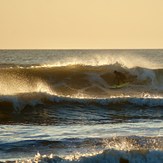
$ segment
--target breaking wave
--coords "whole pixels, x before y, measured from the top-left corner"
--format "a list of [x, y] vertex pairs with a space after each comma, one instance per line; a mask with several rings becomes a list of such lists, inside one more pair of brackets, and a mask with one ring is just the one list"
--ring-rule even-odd
[[22, 93], [41, 92], [45, 92], [52, 93], [58, 95], [64, 95], [75, 96], [78, 94], [83, 94], [89, 96], [94, 95], [96, 96], [112, 94], [114, 92], [108, 88], [115, 84], [115, 77], [113, 72], [116, 70], [124, 73], [126, 77], [125, 82], [129, 82], [129, 86], [127, 91], [141, 91], [140, 92], [148, 90], [155, 91], [162, 93], [163, 87], [163, 69], [150, 69], [138, 67], [132, 68], [127, 68], [117, 63], [112, 65], [98, 66], [73, 65], [58, 67], [46, 67], [38, 66], [23, 67], [1, 68], [0, 75], [0, 94], [5, 95], [10, 95]]
[[[48, 105], [53, 104], [58, 102], [67, 103], [93, 103], [97, 105], [101, 105], [118, 104], [126, 103], [144, 106], [163, 106], [163, 69], [150, 69], [138, 67], [132, 68], [127, 68], [117, 63], [112, 65], [98, 66], [74, 65], [70, 65], [59, 67], [45, 67], [39, 66], [19, 67], [1, 68], [0, 75], [0, 106], [7, 108], [13, 108], [16, 110], [21, 110], [28, 106], [44, 105]], [[124, 73], [126, 77], [126, 82], [130, 83], [128, 86], [121, 89], [110, 89], [114, 82], [115, 77], [113, 72], [116, 70]]]
[[[132, 151], [128, 152], [111, 150], [106, 150], [101, 153], [95, 154], [86, 154], [78, 158], [78, 156], [70, 156], [70, 158], [63, 158], [55, 156], [52, 154], [48, 156], [44, 155], [41, 155], [38, 153], [33, 160], [30, 160], [32, 162], [42, 162], [46, 163], [47, 162], [66, 163], [72, 163], [70, 162], [77, 163], [88, 163], [86, 162], [92, 163], [96, 162], [105, 163], [110, 163], [108, 162], [115, 163], [127, 163], [131, 162], [152, 163], [156, 162], [158, 163], [162, 163], [163, 159], [162, 155], [163, 153], [162, 151]], [[23, 160], [23, 163], [24, 162], [28, 162], [29, 160]], [[16, 161], [18, 162], [22, 162], [22, 161]]]

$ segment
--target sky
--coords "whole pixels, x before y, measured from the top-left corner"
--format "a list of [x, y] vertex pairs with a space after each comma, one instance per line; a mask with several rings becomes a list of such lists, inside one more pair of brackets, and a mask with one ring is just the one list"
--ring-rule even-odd
[[0, 49], [136, 49], [143, 48], [147, 49], [156, 48], [163, 48], [163, 0], [0, 0]]

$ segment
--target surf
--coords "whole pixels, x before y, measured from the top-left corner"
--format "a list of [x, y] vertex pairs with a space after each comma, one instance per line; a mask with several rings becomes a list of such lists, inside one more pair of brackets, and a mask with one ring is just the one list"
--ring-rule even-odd
[[[162, 162], [162, 146], [163, 90], [163, 50], [10, 50], [0, 50], [0, 133], [0, 157], [1, 161], [30, 162], [127, 162], [131, 162], [135, 161], [140, 162]], [[125, 82], [121, 83], [118, 89], [110, 89], [116, 84], [114, 70], [124, 74], [126, 78]], [[127, 85], [123, 86], [126, 82]]]

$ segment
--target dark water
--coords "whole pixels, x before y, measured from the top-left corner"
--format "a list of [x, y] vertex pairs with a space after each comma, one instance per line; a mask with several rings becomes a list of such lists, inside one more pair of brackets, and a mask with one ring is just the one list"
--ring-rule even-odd
[[[163, 162], [163, 60], [163, 50], [23, 50], [13, 51], [1, 50], [0, 53], [0, 160], [5, 162], [6, 160], [21, 162], [96, 162], [152, 162]], [[127, 86], [119, 89], [112, 89], [115, 84], [114, 70], [120, 71], [125, 74]]]

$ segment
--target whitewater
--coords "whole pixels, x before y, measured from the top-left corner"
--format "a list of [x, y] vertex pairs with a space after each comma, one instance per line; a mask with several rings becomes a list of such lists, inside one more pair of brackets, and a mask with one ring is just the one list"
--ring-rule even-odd
[[[103, 162], [124, 163], [128, 162], [135, 163], [155, 163], [159, 163], [163, 162], [163, 50], [159, 49], [151, 50], [139, 49], [141, 50], [0, 50], [0, 161], [5, 162], [9, 161], [14, 162], [92, 162]], [[115, 84], [115, 70], [125, 74], [127, 86], [117, 89], [111, 89]]]

